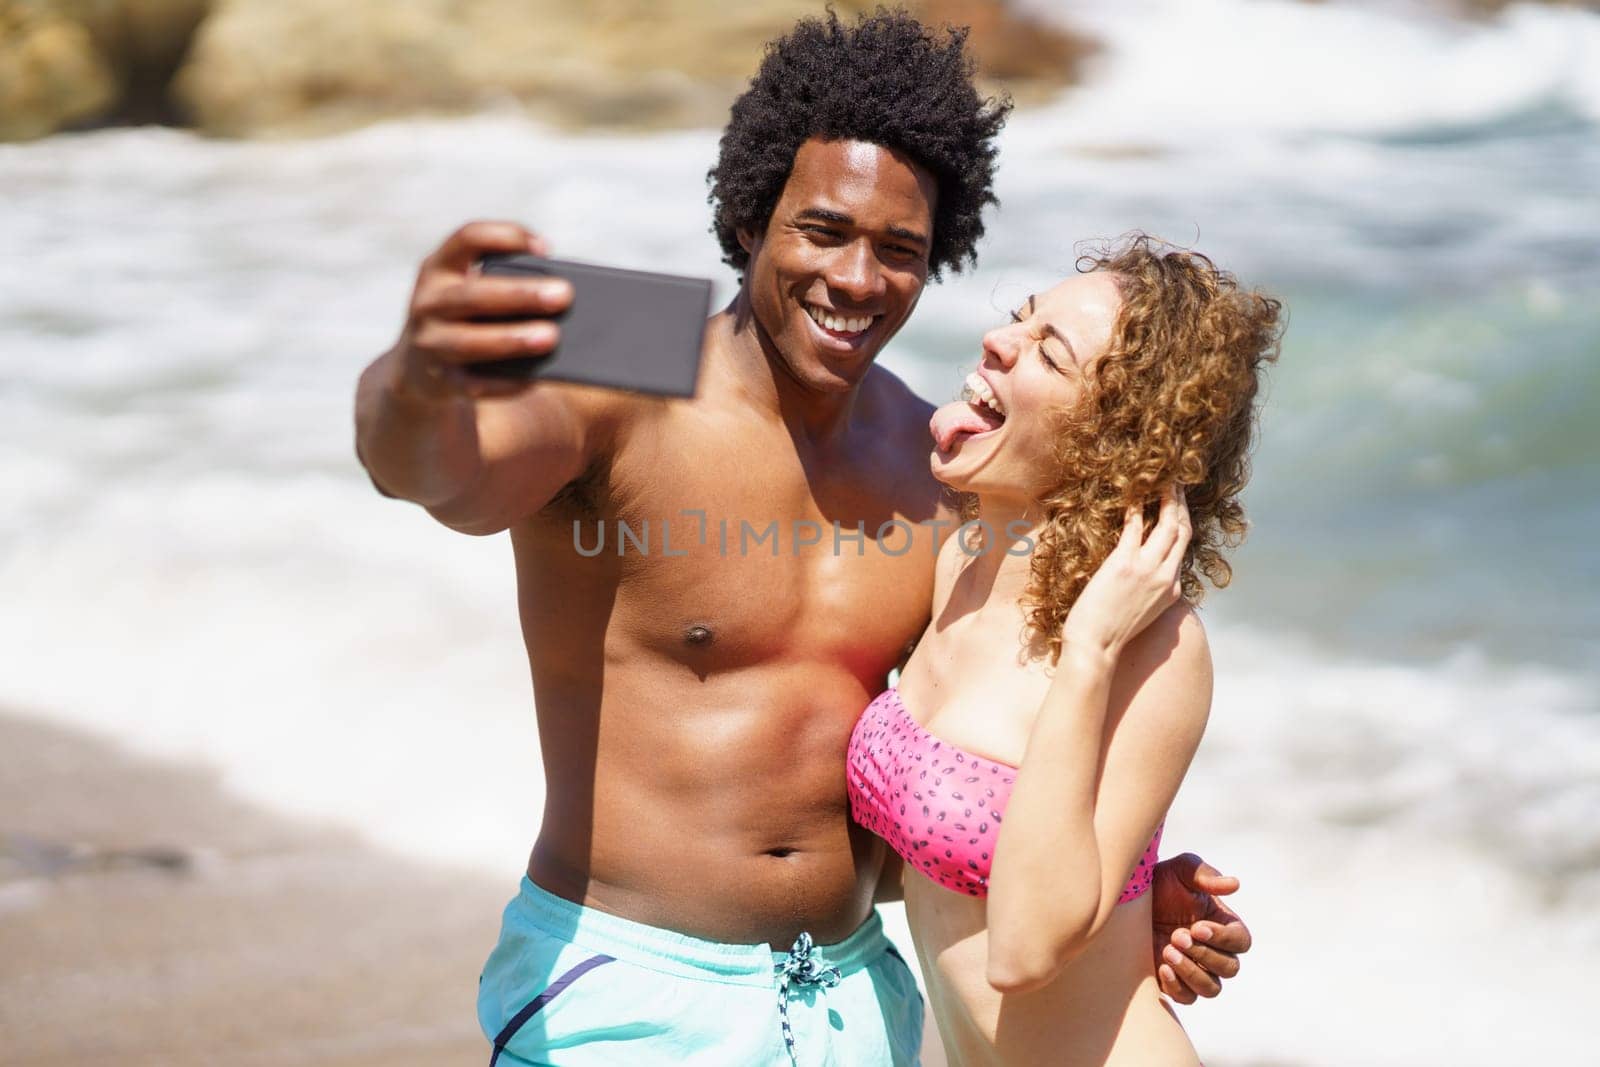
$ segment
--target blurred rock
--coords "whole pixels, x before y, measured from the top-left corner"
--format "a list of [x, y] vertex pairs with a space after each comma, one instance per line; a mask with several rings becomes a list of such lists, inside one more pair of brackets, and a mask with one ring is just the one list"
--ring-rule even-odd
[[178, 118], [166, 90], [212, 0], [0, 0], [0, 139], [24, 139], [91, 122], [167, 122]]
[[119, 98], [109, 119], [118, 122], [171, 122], [181, 118], [167, 92], [171, 81], [186, 55], [198, 27], [214, 5], [214, 0], [54, 0], [53, 6], [70, 15], [86, 27], [111, 64], [117, 78]]
[[[648, 128], [722, 123], [729, 104], [759, 63], [763, 45], [803, 16], [822, 13], [819, 0], [749, 0], [734, 6], [699, 0], [598, 0], [580, 5], [556, 0], [72, 0], [0, 0], [0, 139], [22, 139], [97, 122], [190, 122], [213, 135], [234, 136], [311, 132], [340, 128], [399, 113], [460, 111], [509, 100], [564, 127]], [[1025, 103], [1074, 82], [1088, 42], [1016, 11], [1007, 0], [912, 0], [911, 9], [931, 24], [971, 25], [971, 43], [989, 88], [1004, 87]], [[862, 0], [837, 0], [836, 9], [846, 18], [876, 5]]]
[[[751, 0], [735, 5], [695, 0], [604, 0], [578, 5], [547, 0], [304, 0], [218, 0], [177, 80], [175, 91], [200, 128], [216, 135], [241, 136], [338, 128], [389, 115], [421, 111], [455, 111], [510, 99], [558, 126], [636, 128], [722, 123], [729, 104], [759, 63], [763, 43], [787, 30], [797, 18], [822, 12], [816, 0]], [[1072, 82], [1088, 46], [1080, 39], [1018, 13], [1005, 0], [923, 0], [910, 7], [928, 21], [970, 24], [979, 65], [1026, 101]], [[874, 4], [840, 0], [834, 7], [846, 18]]]
[[21, 140], [43, 136], [66, 125], [96, 117], [110, 108], [117, 99], [116, 81], [111, 66], [84, 26], [49, 9], [47, 5], [0, 0], [0, 140]]

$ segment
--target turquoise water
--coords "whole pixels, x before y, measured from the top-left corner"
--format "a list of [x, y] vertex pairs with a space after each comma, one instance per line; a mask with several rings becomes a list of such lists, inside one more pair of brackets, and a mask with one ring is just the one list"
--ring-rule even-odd
[[1515, 283], [1486, 286], [1477, 299], [1465, 296], [1288, 293], [1294, 313], [1291, 339], [1276, 375], [1250, 505], [1257, 526], [1239, 559], [1240, 577], [1227, 609], [1239, 617], [1264, 618], [1329, 637], [1360, 651], [1417, 659], [1468, 643], [1503, 661], [1537, 661], [1591, 673], [1600, 662], [1600, 423], [1600, 288], [1566, 293]]

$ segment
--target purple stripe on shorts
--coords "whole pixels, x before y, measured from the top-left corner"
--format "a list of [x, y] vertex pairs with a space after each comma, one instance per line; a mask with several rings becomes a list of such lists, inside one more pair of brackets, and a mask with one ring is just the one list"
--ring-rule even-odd
[[529, 1020], [584, 974], [605, 963], [613, 962], [614, 958], [603, 954], [599, 954], [582, 961], [561, 975], [525, 1006], [509, 1021], [496, 1037], [489, 1067], [494, 1067], [506, 1045]]

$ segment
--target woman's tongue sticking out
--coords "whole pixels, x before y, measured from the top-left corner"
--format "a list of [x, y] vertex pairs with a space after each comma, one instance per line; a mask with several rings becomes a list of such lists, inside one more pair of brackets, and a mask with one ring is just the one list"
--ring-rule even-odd
[[930, 430], [940, 452], [947, 452], [960, 440], [968, 436], [988, 432], [998, 428], [1005, 422], [998, 414], [986, 406], [973, 401], [961, 400], [944, 405], [936, 410], [930, 422]]

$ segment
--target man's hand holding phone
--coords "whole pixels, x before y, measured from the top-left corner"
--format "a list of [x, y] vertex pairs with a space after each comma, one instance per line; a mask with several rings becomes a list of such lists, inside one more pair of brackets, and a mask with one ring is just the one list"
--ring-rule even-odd
[[357, 387], [356, 452], [379, 492], [424, 506], [443, 523], [467, 532], [492, 533], [544, 503], [587, 462], [583, 412], [555, 390], [529, 389], [528, 381], [478, 376], [469, 368], [510, 359], [547, 358], [562, 337], [555, 317], [565, 312], [575, 298], [570, 284], [561, 279], [483, 277], [477, 266], [484, 254], [545, 252], [544, 240], [513, 222], [472, 222], [452, 233], [420, 266], [398, 342], [366, 368]]
[[[513, 222], [472, 222], [460, 228], [422, 262], [398, 343], [368, 367], [357, 390], [357, 453], [381, 492], [421, 504], [443, 523], [471, 533], [493, 533], [540, 507], [587, 467], [640, 396], [689, 397], [695, 392], [711, 290], [710, 281], [548, 259], [544, 239]], [[573, 387], [531, 386], [539, 378]]]
[[545, 239], [516, 224], [507, 222], [471, 222], [458, 229], [422, 263], [409, 304], [405, 326], [390, 356], [395, 362], [399, 389], [416, 396], [437, 399], [507, 395], [525, 389], [532, 379], [472, 374], [472, 365], [550, 355], [560, 340], [561, 326], [555, 319], [572, 306], [573, 285], [559, 277], [486, 275], [479, 271], [479, 260], [488, 254], [548, 254]]

